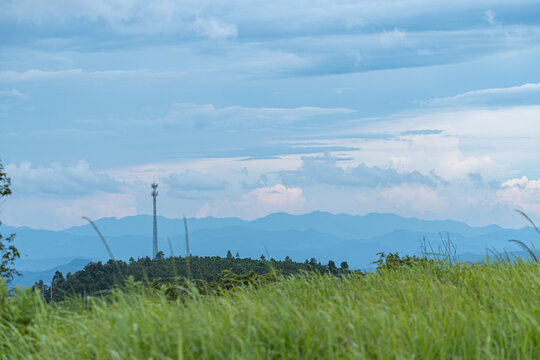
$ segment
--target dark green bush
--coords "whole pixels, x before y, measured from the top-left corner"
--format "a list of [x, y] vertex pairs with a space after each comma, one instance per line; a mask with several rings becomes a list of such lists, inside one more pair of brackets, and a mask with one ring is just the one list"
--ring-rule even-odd
[[435, 264], [435, 261], [426, 257], [419, 257], [415, 255], [411, 256], [407, 255], [400, 257], [398, 253], [390, 253], [386, 254], [383, 252], [376, 254], [380, 256], [378, 260], [373, 263], [378, 265], [377, 266], [378, 271], [398, 268], [403, 267], [422, 266], [426, 266]]
[[44, 310], [44, 305], [38, 291], [35, 291], [29, 288], [25, 288], [21, 290], [18, 286], [10, 291], [8, 289], [4, 281], [0, 277], [0, 326], [5, 327], [14, 328], [24, 333], [30, 325], [34, 322], [35, 318], [40, 312]]
[[232, 291], [238, 288], [248, 286], [258, 287], [258, 286], [274, 282], [278, 280], [278, 275], [274, 272], [259, 274], [252, 271], [246, 274], [236, 274], [229, 270], [223, 270], [220, 274], [217, 280], [209, 282], [202, 280], [191, 281], [185, 280], [179, 283], [162, 282], [160, 279], [155, 279], [152, 283], [153, 288], [164, 292], [168, 299], [173, 300], [181, 299], [182, 296], [189, 296], [194, 293], [205, 295], [211, 294], [214, 295], [222, 295], [227, 292]]

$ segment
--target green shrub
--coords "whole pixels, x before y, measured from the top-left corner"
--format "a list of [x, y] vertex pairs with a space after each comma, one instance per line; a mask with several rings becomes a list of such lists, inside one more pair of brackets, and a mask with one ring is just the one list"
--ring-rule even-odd
[[417, 266], [424, 267], [433, 265], [436, 263], [434, 259], [429, 259], [426, 257], [419, 257], [415, 255], [411, 256], [407, 255], [400, 257], [398, 253], [390, 253], [386, 254], [383, 252], [376, 254], [380, 256], [378, 260], [373, 263], [378, 265], [377, 266], [378, 271], [390, 269], [394, 269], [404, 267], [410, 267]]
[[209, 282], [202, 280], [189, 281], [185, 279], [178, 283], [164, 282], [157, 278], [152, 282], [151, 287], [161, 291], [171, 300], [177, 300], [183, 297], [190, 297], [194, 293], [201, 295], [222, 295], [227, 292], [233, 291], [241, 287], [257, 287], [266, 284], [272, 283], [278, 281], [278, 275], [274, 272], [263, 274], [258, 274], [254, 272], [250, 272], [246, 274], [236, 274], [229, 270], [223, 270], [216, 281]]
[[17, 286], [10, 292], [1, 278], [0, 279], [0, 324], [25, 332], [29, 326], [33, 323], [37, 315], [44, 310], [43, 303], [39, 292], [28, 288], [21, 289]]

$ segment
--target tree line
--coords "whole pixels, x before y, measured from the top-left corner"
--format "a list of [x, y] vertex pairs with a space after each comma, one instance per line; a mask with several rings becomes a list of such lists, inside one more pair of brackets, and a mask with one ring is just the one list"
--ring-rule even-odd
[[234, 257], [229, 250], [225, 257], [211, 256], [205, 256], [171, 257], [165, 258], [162, 252], [158, 253], [155, 259], [144, 257], [136, 259], [131, 258], [127, 262], [120, 260], [110, 260], [106, 263], [98, 262], [92, 262], [86, 265], [84, 269], [73, 273], [69, 273], [65, 276], [58, 270], [54, 275], [49, 286], [41, 280], [35, 283], [33, 287], [40, 290], [46, 301], [58, 301], [72, 295], [95, 295], [109, 290], [116, 286], [122, 286], [129, 276], [136, 281], [149, 284], [157, 280], [163, 283], [170, 283], [188, 280], [211, 282], [217, 281], [223, 271], [229, 271], [238, 275], [252, 273], [261, 275], [273, 272], [286, 276], [303, 272], [313, 272], [338, 275], [349, 271], [349, 266], [344, 260], [339, 267], [331, 259], [325, 266], [313, 258], [304, 262], [296, 262], [287, 257], [283, 260], [267, 259], [263, 254], [260, 259], [240, 258], [238, 253]]

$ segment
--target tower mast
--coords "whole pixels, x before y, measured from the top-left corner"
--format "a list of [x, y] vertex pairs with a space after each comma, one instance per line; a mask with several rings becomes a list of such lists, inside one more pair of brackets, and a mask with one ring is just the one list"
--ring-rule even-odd
[[156, 204], [156, 200], [158, 193], [157, 189], [158, 185], [157, 183], [153, 182], [151, 185], [152, 189], [153, 189], [151, 194], [153, 198], [153, 258], [157, 258], [156, 257], [158, 250], [157, 229], [157, 215]]

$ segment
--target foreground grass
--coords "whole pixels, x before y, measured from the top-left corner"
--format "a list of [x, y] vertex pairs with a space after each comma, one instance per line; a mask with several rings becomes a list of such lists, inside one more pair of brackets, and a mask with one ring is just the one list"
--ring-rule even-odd
[[[182, 301], [171, 302], [159, 292], [150, 294], [135, 290], [119, 292], [111, 299], [91, 299], [85, 304], [62, 304], [49, 306], [27, 298], [33, 295], [19, 295], [19, 300], [11, 300], [12, 313], [6, 314], [0, 324], [0, 350], [5, 358], [38, 359], [149, 359], [181, 359], [186, 358], [231, 359], [283, 358], [288, 359], [323, 358], [348, 359], [376, 358], [381, 359], [435, 359], [540, 358], [540, 267], [531, 263], [519, 262], [515, 264], [435, 266], [403, 268], [365, 275], [353, 275], [343, 278], [321, 276], [289, 278], [258, 288], [241, 288], [222, 296], [193, 296]], [[25, 312], [17, 313], [14, 309], [25, 306]]]

